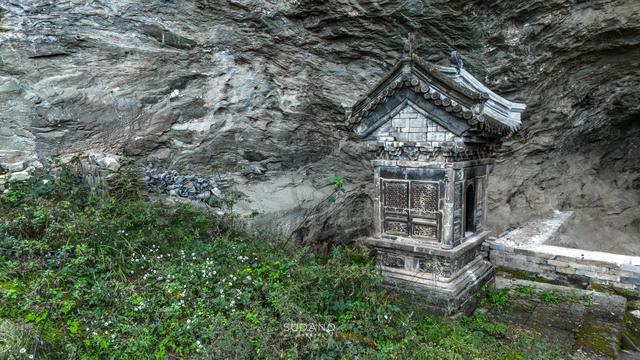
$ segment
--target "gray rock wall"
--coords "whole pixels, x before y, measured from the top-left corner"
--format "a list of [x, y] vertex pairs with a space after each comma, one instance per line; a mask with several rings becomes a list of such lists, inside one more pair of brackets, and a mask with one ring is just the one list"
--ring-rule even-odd
[[[640, 228], [640, 187], [639, 112], [640, 6], [636, 0], [542, 1], [448, 1], [298, 0], [90, 1], [0, 0], [0, 164], [5, 170], [20, 171], [38, 159], [98, 151], [144, 158], [156, 167], [205, 176], [228, 174], [253, 201], [239, 206], [240, 212], [261, 211], [255, 220], [283, 233], [294, 232], [306, 239], [346, 241], [356, 234], [365, 234], [372, 228], [367, 216], [372, 171], [365, 152], [344, 127], [341, 104], [351, 102], [384, 74], [402, 54], [404, 41], [410, 31], [415, 34], [417, 52], [434, 62], [443, 61], [453, 45], [460, 51], [469, 70], [499, 93], [528, 105], [523, 130], [506, 144], [491, 182], [491, 220], [496, 231], [517, 224], [530, 215], [556, 208], [576, 209], [586, 224], [598, 221], [597, 231], [580, 237], [585, 246], [638, 243]], [[333, 174], [347, 179], [349, 196], [317, 212], [312, 223], [305, 214], [332, 191], [327, 179]]]

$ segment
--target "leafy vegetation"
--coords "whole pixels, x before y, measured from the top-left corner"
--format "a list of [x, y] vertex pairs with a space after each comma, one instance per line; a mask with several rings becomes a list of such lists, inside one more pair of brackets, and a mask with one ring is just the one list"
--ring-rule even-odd
[[[481, 313], [458, 321], [449, 321], [423, 313], [421, 307], [403, 303], [402, 296], [382, 290], [376, 286], [380, 280], [368, 255], [354, 249], [336, 248], [327, 256], [320, 256], [309, 250], [278, 240], [248, 237], [233, 216], [211, 217], [187, 205], [164, 207], [147, 201], [124, 179], [117, 180], [118, 190], [111, 199], [95, 196], [83, 182], [79, 163], [59, 167], [56, 173], [42, 172], [23, 182], [9, 184], [6, 192], [0, 196], [0, 358], [109, 358], [113, 359], [232, 358], [310, 358], [489, 359], [493, 358], [540, 359], [561, 357], [559, 353], [546, 347], [535, 334], [494, 322]], [[504, 298], [496, 296], [493, 302], [504, 305]]]
[[488, 305], [495, 308], [499, 310], [505, 310], [509, 302], [509, 289], [498, 289], [496, 290], [489, 290], [487, 293], [485, 298], [481, 299], [481, 305]]
[[533, 302], [519, 302], [513, 301], [519, 299], [531, 299], [536, 298], [548, 305], [563, 302], [579, 303], [587, 307], [593, 306], [593, 297], [587, 294], [581, 295], [577, 292], [573, 292], [569, 294], [560, 294], [554, 290], [538, 290], [532, 286], [519, 286], [514, 289], [505, 288], [497, 289], [487, 289], [486, 294], [480, 301], [480, 305], [502, 311], [512, 310], [514, 305], [524, 306], [526, 310], [532, 310], [535, 306]]
[[338, 176], [332, 176], [328, 179], [333, 186], [333, 193], [327, 198], [331, 202], [335, 202], [337, 198], [341, 195], [342, 195], [347, 192], [346, 191], [345, 184], [346, 186], [346, 180]]

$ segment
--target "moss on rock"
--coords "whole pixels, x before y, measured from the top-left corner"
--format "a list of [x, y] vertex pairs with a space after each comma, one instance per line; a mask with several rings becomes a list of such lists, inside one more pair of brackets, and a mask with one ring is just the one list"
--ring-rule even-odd
[[583, 327], [576, 331], [576, 346], [581, 349], [589, 353], [611, 357], [615, 357], [617, 355], [618, 343], [613, 343], [606, 337], [611, 333], [607, 327], [597, 323], [588, 323]]

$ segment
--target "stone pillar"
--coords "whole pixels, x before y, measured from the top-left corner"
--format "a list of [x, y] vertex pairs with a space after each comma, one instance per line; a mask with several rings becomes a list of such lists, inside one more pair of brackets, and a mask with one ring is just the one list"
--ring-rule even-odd
[[486, 170], [484, 179], [483, 190], [483, 197], [484, 195], [483, 202], [483, 217], [482, 221], [483, 227], [485, 230], [487, 228], [487, 224], [488, 202], [488, 190], [490, 171], [492, 170], [492, 166], [491, 164], [487, 164], [486, 166]]
[[441, 209], [442, 218], [441, 222], [442, 246], [443, 249], [452, 249], [454, 240], [453, 235], [453, 214], [454, 194], [455, 172], [453, 168], [453, 164], [447, 163], [445, 169], [446, 173], [444, 183], [444, 195], [441, 200]]
[[374, 207], [373, 211], [374, 217], [374, 237], [380, 238], [382, 234], [383, 229], [382, 218], [381, 199], [380, 178], [380, 167], [376, 163], [376, 161], [373, 161], [374, 173], [373, 180], [374, 184], [374, 192], [373, 201]]

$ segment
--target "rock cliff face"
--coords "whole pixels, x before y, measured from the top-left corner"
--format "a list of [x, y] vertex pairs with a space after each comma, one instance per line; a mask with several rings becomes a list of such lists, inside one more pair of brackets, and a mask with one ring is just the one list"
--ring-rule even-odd
[[[370, 231], [371, 170], [367, 153], [344, 126], [341, 104], [348, 104], [375, 82], [401, 57], [408, 33], [416, 34], [416, 52], [432, 62], [441, 62], [453, 46], [461, 52], [467, 69], [504, 97], [527, 104], [523, 129], [505, 145], [491, 183], [491, 220], [497, 231], [513, 226], [530, 216], [556, 208], [577, 210], [576, 224], [567, 235], [566, 244], [640, 254], [640, 4], [635, 0], [548, 1], [290, 0], [215, 0], [172, 1], [100, 0], [88, 1], [0, 0], [0, 171], [18, 171], [47, 158], [102, 150], [141, 158], [159, 168], [206, 175], [228, 174], [252, 200], [239, 205], [240, 212], [261, 211], [253, 221], [275, 230], [322, 243], [347, 241]], [[332, 192], [327, 179], [334, 174], [347, 179], [348, 194], [335, 203], [321, 201]]]

